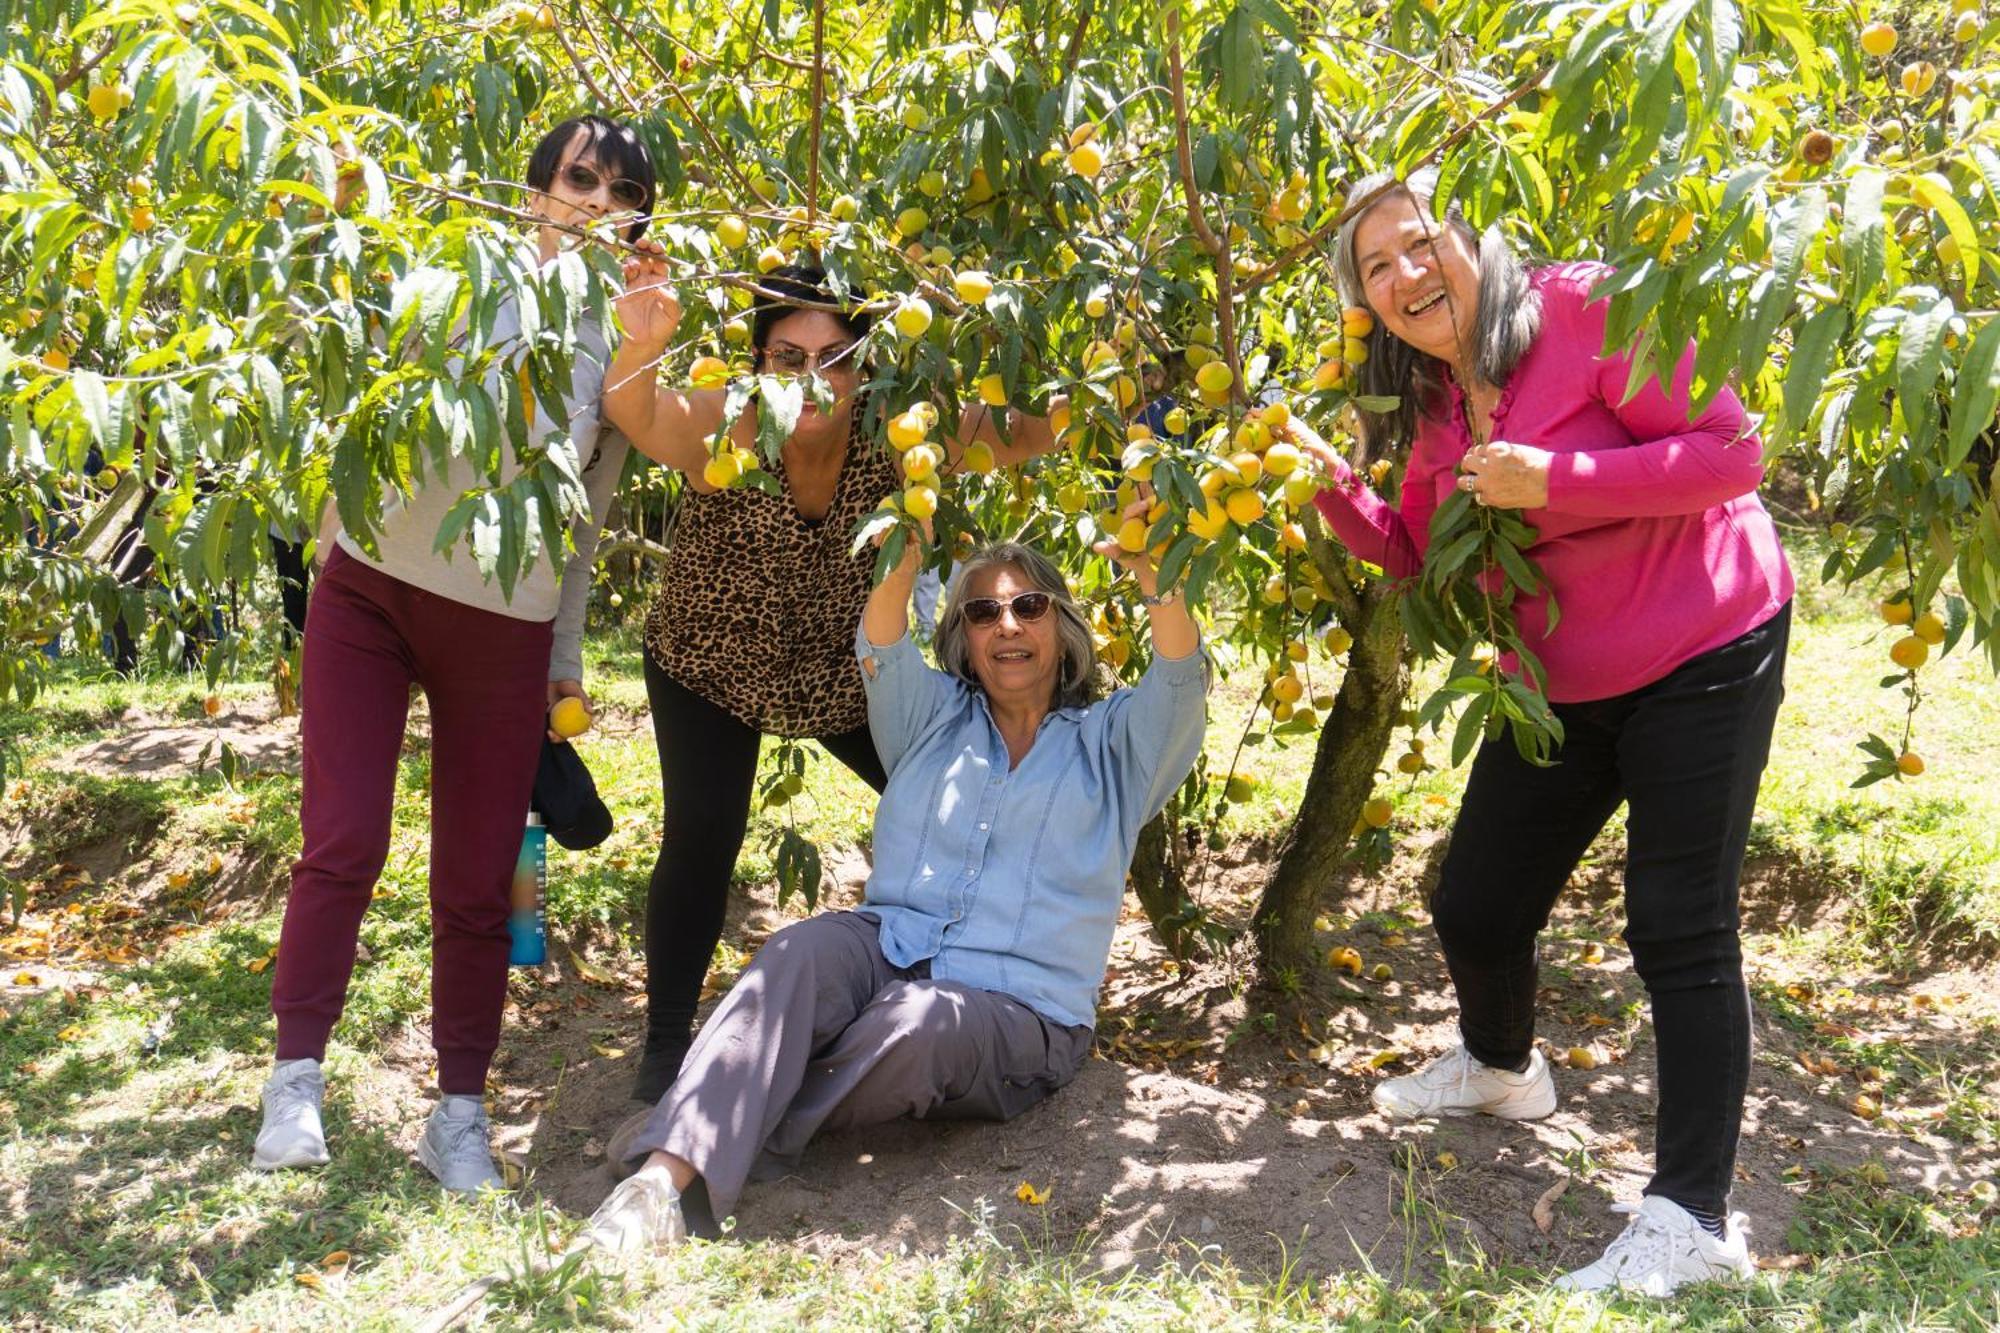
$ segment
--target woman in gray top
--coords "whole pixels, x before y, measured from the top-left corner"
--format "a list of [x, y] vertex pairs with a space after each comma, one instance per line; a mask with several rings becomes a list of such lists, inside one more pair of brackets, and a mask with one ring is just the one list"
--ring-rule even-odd
[[[600, 421], [597, 406], [608, 356], [603, 329], [581, 329], [565, 419], [530, 422], [531, 443], [547, 446], [566, 433], [575, 448], [591, 510], [572, 535], [575, 552], [558, 575], [559, 550], [544, 552], [509, 590], [487, 579], [466, 552], [436, 549], [444, 517], [466, 492], [488, 483], [471, 461], [457, 456], [409, 492], [390, 495], [374, 549], [343, 532], [312, 592], [304, 637], [302, 681], [302, 854], [295, 866], [273, 979], [278, 1062], [263, 1091], [264, 1118], [252, 1161], [262, 1170], [325, 1163], [321, 1060], [344, 1003], [361, 921], [388, 853], [397, 765], [412, 684], [423, 687], [431, 713], [432, 767], [430, 893], [433, 927], [433, 1035], [441, 1096], [417, 1152], [448, 1190], [467, 1191], [501, 1184], [490, 1155], [482, 1095], [505, 1001], [510, 887], [548, 707], [562, 694], [581, 694], [580, 630], [598, 532], [625, 460], [627, 441]], [[635, 214], [625, 234], [636, 241], [654, 204], [654, 172], [646, 149], [629, 126], [591, 115], [555, 127], [535, 150], [526, 174], [540, 215], [539, 258], [546, 266], [577, 239], [572, 229], [608, 215]], [[519, 309], [501, 310], [492, 345], [523, 342]], [[508, 458], [501, 481], [520, 472], [519, 457]], [[515, 374], [520, 352], [493, 373]]]

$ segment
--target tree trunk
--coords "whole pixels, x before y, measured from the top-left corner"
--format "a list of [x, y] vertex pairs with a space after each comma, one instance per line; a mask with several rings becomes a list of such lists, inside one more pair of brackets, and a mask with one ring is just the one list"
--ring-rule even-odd
[[[1315, 965], [1312, 925], [1324, 890], [1333, 880], [1362, 807], [1370, 795], [1399, 714], [1409, 680], [1398, 597], [1383, 580], [1373, 580], [1340, 611], [1340, 621], [1353, 636], [1347, 670], [1322, 729], [1313, 764], [1294, 822], [1253, 919], [1262, 979], [1288, 991]], [[1334, 555], [1317, 548], [1313, 553], [1324, 569]]]
[[1174, 959], [1184, 961], [1199, 950], [1191, 930], [1197, 918], [1185, 884], [1185, 856], [1177, 837], [1180, 831], [1179, 796], [1174, 797], [1163, 812], [1147, 824], [1140, 833], [1130, 871], [1133, 889], [1157, 939]]

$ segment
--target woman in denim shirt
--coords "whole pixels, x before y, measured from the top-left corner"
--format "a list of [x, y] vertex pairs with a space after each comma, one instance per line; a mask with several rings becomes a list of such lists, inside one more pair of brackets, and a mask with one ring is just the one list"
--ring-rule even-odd
[[1151, 611], [1154, 659], [1138, 685], [1095, 699], [1090, 633], [1058, 570], [1037, 552], [1012, 543], [987, 547], [964, 562], [936, 635], [939, 669], [928, 666], [908, 636], [907, 608], [919, 566], [915, 548], [870, 596], [857, 637], [872, 735], [889, 778], [876, 815], [873, 869], [859, 910], [818, 915], [775, 933], [701, 1032], [678, 1079], [657, 1107], [628, 1123], [611, 1145], [614, 1168], [639, 1168], [598, 1209], [589, 1238], [618, 1251], [673, 1243], [686, 1233], [681, 1197], [689, 1191], [698, 1230], [729, 1213], [752, 1170], [787, 1169], [815, 1133], [902, 1117], [1011, 1119], [1075, 1078], [1089, 1052], [1095, 1006], [1138, 833], [1186, 776], [1202, 746], [1207, 670], [1196, 627], [1175, 592], [1160, 596], [1151, 559], [1098, 548], [1129, 567]]

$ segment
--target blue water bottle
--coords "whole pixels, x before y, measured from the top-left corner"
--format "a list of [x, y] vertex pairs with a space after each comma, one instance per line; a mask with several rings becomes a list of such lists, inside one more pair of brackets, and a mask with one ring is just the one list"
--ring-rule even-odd
[[547, 960], [545, 901], [547, 881], [546, 830], [538, 813], [529, 813], [512, 881], [509, 931], [511, 940], [509, 962], [513, 966], [540, 966]]

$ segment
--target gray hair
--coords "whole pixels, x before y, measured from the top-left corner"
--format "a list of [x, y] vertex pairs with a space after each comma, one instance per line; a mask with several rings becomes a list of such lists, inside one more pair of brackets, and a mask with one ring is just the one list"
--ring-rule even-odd
[[959, 564], [952, 581], [949, 599], [938, 620], [933, 647], [941, 669], [975, 686], [982, 685], [971, 667], [968, 631], [963, 609], [966, 590], [975, 573], [996, 566], [1012, 566], [1037, 590], [1050, 594], [1062, 662], [1051, 701], [1052, 708], [1084, 706], [1098, 697], [1095, 648], [1089, 624], [1076, 603], [1060, 570], [1042, 554], [1018, 542], [998, 542], [981, 547]]
[[[1478, 260], [1478, 293], [1472, 373], [1477, 380], [1496, 387], [1504, 386], [1539, 334], [1541, 319], [1540, 295], [1532, 289], [1523, 263], [1497, 224], [1477, 235], [1454, 199], [1447, 204], [1442, 222], [1470, 243]], [[1364, 365], [1350, 369], [1350, 383], [1356, 395], [1396, 397], [1399, 405], [1384, 413], [1357, 410], [1363, 458], [1381, 457], [1409, 446], [1420, 413], [1436, 410], [1445, 393], [1447, 370], [1444, 363], [1392, 335], [1379, 317], [1366, 340], [1370, 354]], [[1426, 166], [1402, 181], [1388, 170], [1367, 176], [1353, 187], [1348, 198], [1367, 202], [1340, 225], [1332, 264], [1343, 301], [1352, 306], [1367, 306], [1354, 252], [1357, 229], [1376, 204], [1397, 194], [1409, 196], [1423, 215], [1431, 217], [1439, 178], [1436, 168]]]

